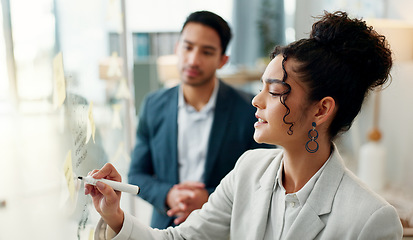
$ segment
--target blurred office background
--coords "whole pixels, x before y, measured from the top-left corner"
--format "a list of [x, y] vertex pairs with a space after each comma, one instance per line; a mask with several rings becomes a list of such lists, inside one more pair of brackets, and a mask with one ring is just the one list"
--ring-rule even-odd
[[[375, 126], [383, 134], [378, 146], [383, 150], [382, 163], [369, 159], [372, 171], [381, 164], [384, 170], [379, 177], [377, 191], [397, 208], [406, 227], [413, 224], [413, 159], [410, 151], [413, 146], [413, 96], [410, 92], [413, 87], [413, 2], [406, 0], [224, 0], [201, 1], [197, 0], [155, 0], [151, 1], [137, 0], [1, 0], [0, 27], [0, 239], [91, 239], [98, 216], [91, 205], [89, 197], [82, 196], [83, 187], [76, 180], [74, 192], [68, 189], [65, 171], [69, 151], [71, 155], [71, 166], [75, 175], [83, 175], [107, 162], [114, 163], [126, 181], [131, 152], [135, 139], [136, 121], [142, 99], [147, 93], [176, 84], [174, 47], [186, 16], [193, 11], [210, 10], [220, 15], [230, 23], [234, 35], [228, 50], [230, 62], [217, 73], [224, 81], [255, 94], [259, 88], [259, 80], [268, 61], [268, 53], [275, 44], [287, 44], [297, 39], [307, 37], [315, 16], [321, 15], [324, 11], [347, 10], [352, 17], [361, 17], [377, 24], [377, 28], [389, 34], [390, 43], [396, 50], [391, 84], [382, 93], [370, 95], [350, 131], [337, 139], [336, 143], [346, 160], [346, 165], [358, 175], [360, 159], [360, 150], [369, 143], [368, 132]], [[144, 222], [149, 223], [151, 206], [137, 197], [123, 194], [122, 207], [131, 212]], [[62, 53], [65, 85], [65, 102], [55, 107], [53, 99], [57, 89], [53, 62], [58, 53]], [[88, 132], [93, 124], [97, 131], [88, 141]], [[385, 19], [384, 24], [377, 19]]]

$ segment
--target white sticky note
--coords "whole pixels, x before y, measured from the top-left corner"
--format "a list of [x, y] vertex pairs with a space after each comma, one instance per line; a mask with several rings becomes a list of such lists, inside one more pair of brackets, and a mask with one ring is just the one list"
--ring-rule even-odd
[[121, 1], [119, 0], [110, 0], [107, 8], [108, 9], [107, 16], [108, 21], [110, 22], [112, 26], [114, 26], [115, 29], [120, 35], [123, 31], [123, 25], [122, 21], [123, 15], [121, 9]]
[[90, 102], [88, 111], [87, 122], [87, 128], [85, 144], [87, 144], [90, 139], [91, 136], [95, 144], [95, 132], [96, 128], [93, 117], [93, 102]]
[[130, 163], [131, 159], [129, 155], [124, 146], [124, 143], [122, 142], [120, 142], [117, 149], [115, 154], [110, 160], [110, 161], [112, 164], [119, 160], [123, 158], [126, 162], [126, 163]]
[[55, 109], [61, 106], [63, 103], [66, 97], [66, 86], [64, 75], [63, 60], [63, 56], [61, 52], [60, 52], [54, 57], [53, 62], [53, 73], [54, 79], [53, 100], [53, 104]]
[[127, 85], [126, 80], [125, 78], [122, 78], [119, 84], [119, 86], [116, 94], [116, 98], [119, 99], [129, 99], [131, 98], [131, 94]]
[[119, 79], [122, 75], [122, 73], [120, 61], [117, 52], [113, 52], [109, 60], [109, 64], [107, 72], [107, 76], [111, 78], [114, 77], [119, 77]]
[[75, 191], [74, 176], [73, 171], [71, 154], [71, 150], [69, 150], [66, 156], [66, 158], [63, 167], [64, 173], [68, 188], [70, 197], [72, 201], [74, 201]]
[[121, 2], [118, 0], [109, 0], [107, 10], [106, 19], [111, 22], [115, 23], [118, 25], [121, 23], [122, 19]]
[[120, 114], [121, 105], [119, 104], [113, 104], [112, 107], [113, 111], [112, 124], [112, 128], [117, 129], [122, 129], [122, 124]]
[[120, 157], [123, 153], [124, 149], [123, 151], [124, 146], [123, 142], [120, 142], [117, 149], [115, 154], [110, 160], [111, 163], [115, 163]]
[[125, 150], [124, 152], [124, 157], [126, 161], [126, 163], [130, 164], [129, 163], [131, 162], [131, 158], [127, 152]]

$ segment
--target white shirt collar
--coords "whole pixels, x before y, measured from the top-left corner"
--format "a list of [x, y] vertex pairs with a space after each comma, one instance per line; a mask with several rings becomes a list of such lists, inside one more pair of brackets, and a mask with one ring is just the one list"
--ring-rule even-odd
[[[314, 186], [316, 182], [320, 176], [325, 167], [328, 163], [332, 157], [333, 153], [331, 153], [328, 159], [323, 165], [311, 178], [300, 190], [294, 193], [297, 197], [301, 206], [303, 206], [304, 205]], [[277, 185], [285, 192], [285, 189], [282, 184], [283, 174], [283, 160], [282, 158], [276, 177], [276, 183], [274, 189], [276, 189]]]
[[[219, 80], [216, 79], [215, 85], [212, 93], [208, 102], [200, 111], [200, 112], [204, 112], [206, 113], [214, 109], [216, 104], [216, 102], [219, 86]], [[187, 111], [197, 111], [191, 105], [187, 104], [184, 98], [182, 84], [179, 85], [178, 104], [178, 108], [186, 108]]]

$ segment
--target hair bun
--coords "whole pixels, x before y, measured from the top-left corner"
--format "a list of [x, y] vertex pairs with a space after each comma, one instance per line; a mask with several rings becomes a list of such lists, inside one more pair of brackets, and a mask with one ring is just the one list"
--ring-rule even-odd
[[[358, 49], [358, 45], [363, 43], [359, 42], [364, 37], [368, 37], [370, 29], [366, 26], [365, 22], [360, 20], [349, 20], [347, 13], [338, 11], [339, 12], [331, 13], [325, 12], [325, 13], [320, 19], [320, 20], [313, 24], [311, 33], [310, 34], [310, 38], [312, 38], [317, 42], [325, 46], [329, 46], [333, 50], [339, 52], [345, 49], [348, 50], [354, 49]], [[364, 34], [365, 36], [361, 36]]]
[[317, 22], [313, 24], [310, 38], [320, 44], [328, 50], [334, 53], [346, 63], [354, 68], [362, 69], [367, 78], [372, 80], [368, 84], [371, 88], [382, 84], [387, 80], [392, 64], [391, 52], [384, 36], [378, 34], [371, 26], [367, 26], [365, 21], [357, 19], [350, 19], [345, 12], [338, 11], [333, 13], [326, 12]]

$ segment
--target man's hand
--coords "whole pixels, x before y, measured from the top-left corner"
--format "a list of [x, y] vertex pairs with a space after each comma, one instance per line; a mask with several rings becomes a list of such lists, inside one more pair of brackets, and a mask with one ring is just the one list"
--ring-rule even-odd
[[178, 216], [174, 221], [175, 224], [179, 224], [186, 220], [186, 219], [192, 211], [196, 209], [200, 209], [205, 202], [207, 202], [209, 196], [208, 192], [205, 188], [205, 184], [198, 182], [182, 182], [184, 183], [177, 184], [170, 190], [167, 196], [167, 203], [170, 208], [171, 209], [167, 212], [168, 216]]

